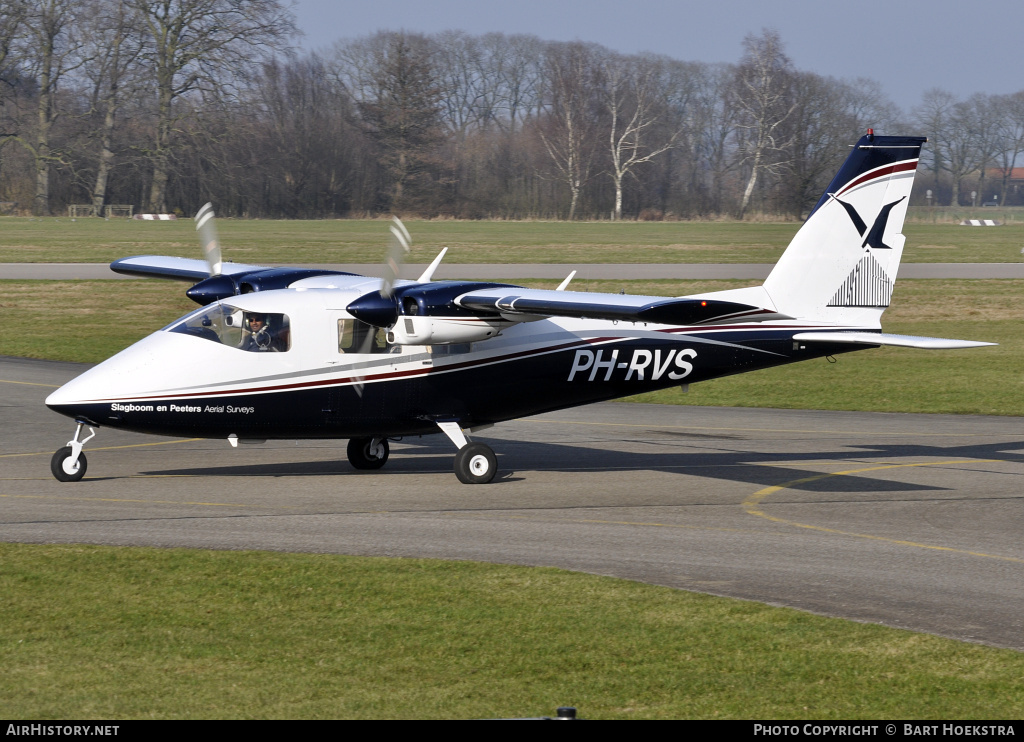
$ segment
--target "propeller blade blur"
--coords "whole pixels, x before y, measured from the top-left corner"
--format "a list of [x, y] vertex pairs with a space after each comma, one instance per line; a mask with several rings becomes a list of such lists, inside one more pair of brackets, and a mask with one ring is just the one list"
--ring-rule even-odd
[[205, 258], [207, 262], [210, 276], [220, 276], [222, 269], [222, 263], [221, 250], [216, 231], [213, 206], [208, 202], [198, 211], [195, 217], [196, 227]]
[[392, 296], [394, 283], [398, 277], [406, 256], [410, 252], [411, 237], [401, 220], [397, 217], [393, 217], [393, 223], [390, 228], [391, 238], [380, 292], [382, 296], [388, 297]]

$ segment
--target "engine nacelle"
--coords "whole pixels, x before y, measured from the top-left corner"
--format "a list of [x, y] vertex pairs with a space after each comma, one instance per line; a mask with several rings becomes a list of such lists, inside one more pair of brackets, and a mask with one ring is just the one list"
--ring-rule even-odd
[[388, 332], [387, 339], [389, 343], [404, 345], [421, 345], [466, 343], [482, 341], [496, 336], [505, 328], [516, 323], [498, 318], [488, 318], [472, 317], [400, 316], [395, 324]]

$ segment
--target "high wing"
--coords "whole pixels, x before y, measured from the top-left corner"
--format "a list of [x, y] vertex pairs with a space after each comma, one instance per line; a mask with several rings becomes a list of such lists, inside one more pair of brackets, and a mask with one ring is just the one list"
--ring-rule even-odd
[[164, 256], [145, 255], [120, 259], [111, 263], [109, 268], [118, 273], [128, 275], [169, 279], [195, 283], [185, 292], [188, 297], [199, 304], [205, 305], [230, 296], [265, 290], [283, 289], [300, 280], [323, 275], [355, 275], [350, 273], [323, 269], [305, 268], [272, 267], [228, 262], [219, 264], [220, 274], [211, 275], [209, 262], [203, 260]]
[[690, 325], [717, 322], [778, 320], [790, 318], [767, 308], [724, 300], [693, 298], [678, 298], [554, 290], [529, 289], [510, 286], [499, 286], [468, 291], [454, 299], [454, 304], [477, 313], [499, 315], [510, 320], [525, 320], [546, 317], [559, 317], [650, 322], [661, 324]]
[[[209, 266], [205, 260], [166, 256], [145, 255], [123, 258], [110, 263], [111, 270], [120, 274], [144, 277], [154, 277], [192, 282], [201, 281], [210, 277]], [[270, 266], [253, 265], [227, 262], [222, 264], [221, 275], [235, 275], [267, 270]]]

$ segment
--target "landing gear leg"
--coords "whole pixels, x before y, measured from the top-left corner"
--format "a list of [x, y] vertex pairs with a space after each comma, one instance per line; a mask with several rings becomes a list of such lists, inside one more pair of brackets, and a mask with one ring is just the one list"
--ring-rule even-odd
[[87, 469], [87, 459], [83, 452], [84, 444], [96, 436], [94, 428], [89, 427], [90, 435], [83, 440], [80, 440], [83, 428], [87, 426], [83, 422], [78, 422], [74, 438], [64, 447], [57, 450], [51, 459], [51, 472], [58, 481], [65, 482], [80, 481], [84, 476]]
[[440, 428], [459, 449], [454, 460], [454, 470], [459, 481], [465, 484], [485, 484], [493, 480], [497, 470], [496, 456], [490, 447], [482, 443], [472, 443], [467, 440], [460, 425], [456, 422], [437, 422]]
[[349, 461], [354, 468], [364, 470], [372, 470], [382, 468], [389, 458], [389, 445], [386, 438], [370, 437], [351, 438], [348, 444], [347, 453]]

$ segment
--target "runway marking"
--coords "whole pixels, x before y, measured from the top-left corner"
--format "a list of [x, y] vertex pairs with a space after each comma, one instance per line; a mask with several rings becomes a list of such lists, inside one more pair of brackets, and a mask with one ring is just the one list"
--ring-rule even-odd
[[[547, 515], [540, 522], [553, 523], [617, 525], [665, 528], [674, 529], [708, 531], [734, 533], [758, 533], [757, 530], [746, 528], [737, 528], [651, 522], [574, 518], [565, 519], [561, 518], [552, 519]], [[520, 520], [537, 522], [539, 520], [534, 516], [504, 516], [489, 512], [481, 512], [436, 511], [451, 515], [460, 516], [498, 518], [502, 520]], [[381, 513], [392, 514], [386, 510]]]
[[[826, 429], [752, 428], [672, 425], [600, 422], [557, 420], [538, 420], [525, 418], [511, 421], [528, 423], [591, 426], [622, 427], [677, 430], [700, 430], [767, 433], [798, 433], [819, 435], [825, 433], [839, 435], [879, 436], [904, 437], [910, 434], [906, 431], [889, 432], [885, 431], [851, 431]], [[998, 433], [975, 434], [967, 433], [931, 433], [914, 431], [913, 435], [923, 437], [997, 437]]]
[[965, 460], [883, 465], [851, 470], [821, 474], [794, 480], [761, 489], [743, 501], [742, 506], [747, 513], [774, 522], [806, 529], [891, 543], [904, 546], [963, 554], [978, 557], [1024, 564], [1024, 559], [1006, 556], [995, 555], [950, 547], [940, 546], [867, 534], [853, 532], [796, 522], [770, 515], [758, 508], [769, 495], [799, 484], [809, 483], [831, 477], [849, 475], [890, 469], [903, 468], [1002, 462], [997, 459], [973, 459]]
[[45, 495], [20, 495], [0, 494], [0, 499], [37, 499], [67, 501], [75, 501], [125, 503], [181, 505], [223, 507], [253, 508], [258, 506], [236, 503], [224, 503], [189, 501], [173, 501], [112, 498], [59, 496]]
[[60, 385], [55, 385], [38, 383], [0, 379], [0, 383], [5, 383], [25, 385], [40, 386], [50, 388], [60, 388]]
[[[166, 445], [188, 442], [194, 442], [208, 439], [200, 438], [192, 438], [190, 439], [181, 439], [169, 441], [161, 441], [117, 446], [97, 447], [89, 447], [88, 452], [115, 450], [142, 447]], [[27, 453], [7, 454], [0, 454], [0, 458], [17, 457], [47, 455], [52, 455], [52, 452], [31, 452]]]

